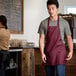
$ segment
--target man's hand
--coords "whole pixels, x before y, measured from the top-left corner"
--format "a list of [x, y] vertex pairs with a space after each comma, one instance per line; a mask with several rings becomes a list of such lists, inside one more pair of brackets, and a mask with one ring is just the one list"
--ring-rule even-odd
[[45, 64], [46, 62], [46, 56], [47, 55], [43, 54], [42, 54], [41, 58], [42, 56], [42, 60]]
[[71, 59], [73, 55], [73, 52], [69, 52], [66, 59], [67, 61]]

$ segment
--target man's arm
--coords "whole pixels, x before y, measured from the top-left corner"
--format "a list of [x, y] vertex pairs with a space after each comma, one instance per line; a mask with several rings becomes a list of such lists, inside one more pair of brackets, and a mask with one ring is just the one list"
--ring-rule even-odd
[[69, 51], [68, 55], [67, 56], [66, 60], [70, 60], [72, 58], [73, 52], [73, 43], [71, 35], [67, 35], [67, 40]]
[[46, 55], [44, 53], [44, 41], [45, 37], [44, 34], [40, 34], [39, 41], [39, 45], [41, 53], [42, 60], [45, 64], [46, 62]]

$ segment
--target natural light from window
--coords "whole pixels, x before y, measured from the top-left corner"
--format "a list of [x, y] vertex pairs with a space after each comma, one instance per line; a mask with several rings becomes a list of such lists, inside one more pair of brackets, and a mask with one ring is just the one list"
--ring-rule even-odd
[[64, 13], [66, 14], [73, 13], [71, 14], [76, 14], [76, 6], [65, 6], [64, 9]]

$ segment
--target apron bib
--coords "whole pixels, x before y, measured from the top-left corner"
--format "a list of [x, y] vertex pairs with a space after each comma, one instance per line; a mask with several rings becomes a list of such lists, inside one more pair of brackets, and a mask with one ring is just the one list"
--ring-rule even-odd
[[45, 53], [47, 58], [46, 63], [46, 65], [52, 65], [65, 64], [66, 62], [65, 58], [66, 60], [66, 49], [64, 43], [62, 42], [61, 35], [59, 27], [59, 18], [58, 16], [57, 26], [49, 26], [50, 17], [48, 20], [47, 33], [46, 38], [45, 49]]

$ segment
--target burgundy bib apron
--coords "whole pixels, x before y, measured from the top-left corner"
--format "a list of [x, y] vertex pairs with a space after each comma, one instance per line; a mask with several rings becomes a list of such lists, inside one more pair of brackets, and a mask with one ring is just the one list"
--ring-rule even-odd
[[65, 64], [66, 62], [65, 58], [66, 60], [66, 49], [64, 43], [62, 42], [61, 35], [59, 27], [59, 18], [58, 16], [57, 26], [49, 26], [50, 17], [48, 20], [47, 32], [46, 39], [45, 48], [45, 52], [47, 60], [46, 61], [46, 65], [52, 65]]

